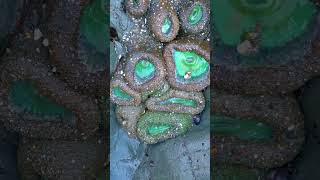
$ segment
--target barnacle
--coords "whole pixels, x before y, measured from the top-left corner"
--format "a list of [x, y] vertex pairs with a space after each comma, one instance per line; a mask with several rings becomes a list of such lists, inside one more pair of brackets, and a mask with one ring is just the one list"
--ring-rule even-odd
[[[200, 33], [207, 31], [209, 12], [208, 1], [196, 1], [193, 3], [185, 1], [174, 4], [169, 1], [160, 0], [158, 1], [150, 1], [150, 8], [144, 13], [139, 16], [130, 12], [132, 10], [127, 4], [126, 8], [129, 9], [129, 15], [134, 17], [132, 20], [134, 24], [132, 28], [124, 33], [123, 41], [127, 49], [125, 57], [119, 60], [117, 67], [113, 74], [110, 91], [111, 101], [117, 105], [116, 109], [118, 121], [131, 137], [136, 137], [149, 144], [153, 144], [185, 133], [191, 128], [193, 121], [193, 116], [201, 113], [205, 106], [205, 101], [203, 92], [210, 84], [209, 74], [210, 70], [210, 55], [209, 44], [205, 35], [197, 36]], [[122, 93], [114, 92], [115, 82], [121, 81], [121, 89], [128, 95], [120, 95], [124, 98], [113, 98]], [[190, 21], [184, 23], [185, 32], [179, 34], [180, 24], [179, 17], [183, 22], [186, 15]], [[133, 5], [143, 1], [128, 1], [125, 3]], [[184, 7], [184, 10], [179, 10], [179, 6]], [[187, 7], [192, 4], [193, 10]], [[192, 25], [192, 30], [187, 28]]]
[[302, 115], [300, 111], [299, 106], [295, 99], [288, 97], [284, 98], [267, 96], [261, 97], [251, 96], [228, 95], [220, 93], [216, 93], [213, 98], [215, 99], [212, 104], [211, 124], [213, 133], [213, 137], [214, 143], [212, 148], [216, 150], [212, 156], [216, 164], [224, 164], [243, 165], [248, 167], [269, 168], [278, 167], [283, 165], [293, 159], [299, 151], [304, 141], [304, 129]]

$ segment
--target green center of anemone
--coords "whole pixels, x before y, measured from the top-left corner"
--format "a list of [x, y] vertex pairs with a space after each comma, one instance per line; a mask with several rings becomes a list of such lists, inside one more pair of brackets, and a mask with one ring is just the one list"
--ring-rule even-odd
[[178, 104], [191, 107], [195, 107], [197, 106], [197, 102], [193, 100], [184, 98], [180, 98], [175, 97], [171, 98], [170, 98], [166, 100], [160, 102], [161, 105], [176, 104]]
[[120, 99], [125, 100], [132, 100], [133, 97], [131, 96], [118, 86], [116, 88], [115, 86], [112, 90], [112, 91], [114, 95], [115, 96]]
[[172, 22], [170, 18], [168, 17], [166, 17], [163, 21], [161, 29], [161, 32], [164, 34], [169, 34], [170, 31], [172, 26]]
[[168, 124], [153, 124], [149, 126], [147, 130], [148, 134], [152, 136], [155, 136], [166, 133], [167, 131], [171, 129], [171, 126]]
[[154, 76], [156, 69], [154, 64], [147, 60], [142, 59], [137, 62], [135, 66], [135, 76], [140, 80], [141, 80], [145, 81], [150, 79]]
[[273, 131], [272, 127], [264, 123], [260, 122], [256, 120], [246, 119], [238, 119], [229, 117], [212, 115], [211, 118], [211, 128], [214, 134], [222, 135], [227, 136], [233, 136], [238, 138], [242, 140], [268, 140], [272, 139], [273, 135]]
[[191, 25], [195, 25], [196, 24], [202, 19], [203, 13], [203, 9], [201, 5], [198, 4], [194, 6], [188, 18], [188, 20]]
[[35, 115], [46, 116], [58, 116], [64, 119], [68, 120], [72, 120], [73, 117], [74, 119], [74, 114], [69, 110], [60, 105], [53, 101], [49, 98], [45, 96], [40, 95], [40, 94], [37, 89], [30, 81], [24, 80], [19, 80], [17, 81], [16, 81], [10, 86], [9, 97], [10, 102], [14, 108], [18, 108], [23, 110], [23, 111], [31, 113]]
[[180, 51], [174, 50], [173, 53], [173, 59], [175, 63], [176, 73], [178, 77], [181, 77], [186, 78], [186, 75], [190, 77], [191, 79], [200, 77], [208, 72], [209, 68], [209, 64], [204, 57], [201, 56], [194, 52], [186, 51]]

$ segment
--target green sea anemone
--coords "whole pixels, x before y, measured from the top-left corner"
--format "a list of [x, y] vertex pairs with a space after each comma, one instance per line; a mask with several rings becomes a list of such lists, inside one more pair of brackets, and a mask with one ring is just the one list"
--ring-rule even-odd
[[210, 84], [210, 80], [209, 76], [210, 72], [210, 64], [209, 66], [210, 58], [210, 53], [209, 46], [208, 42], [204, 41], [198, 41], [189, 39], [180, 40], [174, 41], [165, 47], [164, 53], [164, 57], [169, 78], [169, 82], [171, 86], [180, 90], [189, 91], [200, 91], [206, 88]]
[[150, 3], [150, 0], [126, 0], [125, 5], [127, 10], [130, 15], [137, 17], [143, 16], [147, 11], [149, 7]]
[[182, 29], [187, 33], [195, 34], [198, 33], [202, 32], [208, 27], [210, 20], [210, 10], [209, 5], [206, 1], [200, 0], [196, 0], [198, 1], [191, 1], [188, 3], [186, 3], [179, 15], [179, 16], [181, 23]]
[[155, 3], [153, 3], [151, 7], [151, 11], [149, 15], [149, 19], [150, 23], [149, 22], [150, 29], [158, 40], [162, 42], [169, 42], [176, 38], [176, 35], [177, 37], [179, 31], [180, 25], [179, 19], [176, 11], [171, 7], [170, 3], [165, 0], [159, 0], [159, 2]]
[[217, 93], [212, 96], [211, 113], [212, 138], [214, 142], [212, 147], [214, 150], [212, 155], [215, 163], [238, 165], [243, 165], [247, 167], [270, 168], [282, 166], [294, 158], [298, 153], [304, 141], [304, 131], [302, 115], [300, 108], [296, 100], [290, 97], [252, 96], [230, 95], [221, 93]]
[[316, 11], [315, 5], [309, 0], [219, 0], [212, 2], [214, 25], [220, 37], [225, 44], [235, 46], [244, 40], [251, 33], [258, 33], [260, 40], [260, 46], [262, 47], [269, 48], [281, 46], [301, 35], [306, 30], [312, 19]]
[[142, 115], [138, 121], [137, 129], [138, 137], [144, 141], [149, 144], [153, 144], [167, 139], [176, 137], [177, 136], [186, 133], [188, 129], [190, 129], [192, 125], [192, 116], [187, 114], [172, 113], [166, 112], [155, 112], [149, 111]]

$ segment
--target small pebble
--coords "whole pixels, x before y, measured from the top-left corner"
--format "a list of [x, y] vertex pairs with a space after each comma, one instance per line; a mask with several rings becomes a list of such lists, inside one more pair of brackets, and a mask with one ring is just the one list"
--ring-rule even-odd
[[36, 28], [34, 31], [34, 40], [39, 40], [43, 35], [41, 31], [39, 30], [41, 29]]
[[43, 43], [43, 44], [45, 47], [49, 46], [49, 42], [47, 38], [45, 38], [42, 43]]
[[195, 115], [194, 117], [193, 115], [193, 122], [195, 125], [199, 125], [201, 121], [201, 119], [199, 115]]

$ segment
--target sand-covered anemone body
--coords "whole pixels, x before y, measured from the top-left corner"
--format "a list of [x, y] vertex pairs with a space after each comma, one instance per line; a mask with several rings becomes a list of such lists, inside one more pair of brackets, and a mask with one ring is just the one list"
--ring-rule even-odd
[[283, 98], [275, 96], [252, 96], [230, 95], [222, 93], [218, 93], [213, 96], [215, 100], [212, 104], [211, 113], [211, 129], [214, 142], [212, 149], [214, 149], [212, 156], [216, 165], [227, 164], [258, 168], [270, 168], [279, 167], [285, 164], [294, 158], [299, 153], [304, 141], [304, 124], [301, 111], [297, 102], [294, 98], [288, 97]]
[[107, 33], [108, 25], [106, 0], [98, 0], [90, 1], [84, 0], [76, 3], [72, 2], [65, 2], [57, 4], [53, 9], [52, 15], [49, 20], [49, 32], [48, 32], [51, 50], [52, 54], [50, 58], [52, 63], [57, 67], [57, 72], [60, 74], [60, 78], [65, 80], [70, 86], [80, 89], [84, 93], [88, 93], [102, 96], [108, 94], [105, 90], [109, 86], [107, 85], [108, 77], [107, 69], [108, 45], [109, 33]]
[[[133, 23], [133, 27], [124, 33], [122, 40], [127, 49], [127, 51], [124, 58], [120, 59], [111, 81], [112, 86], [110, 90], [111, 101], [116, 104], [117, 118], [119, 122], [131, 137], [136, 137], [149, 144], [153, 144], [164, 141], [167, 139], [179, 136], [185, 133], [192, 127], [193, 121], [193, 116], [201, 114], [205, 106], [205, 100], [203, 92], [209, 85], [210, 60], [209, 39], [207, 38], [209, 17], [210, 11], [208, 5], [210, 1], [172, 1], [156, 0], [150, 1], [147, 11], [138, 15], [133, 13], [134, 9], [131, 5], [142, 6], [145, 1], [134, 1], [128, 0], [125, 7], [129, 17]], [[115, 92], [113, 84], [119, 81], [123, 83], [123, 90], [126, 94]], [[188, 30], [189, 25], [193, 27]], [[180, 31], [182, 27], [185, 31]], [[193, 7], [188, 8], [189, 4]], [[133, 101], [136, 99], [141, 101]]]
[[[50, 70], [44, 64], [36, 62], [31, 62], [22, 58], [17, 60], [11, 60], [3, 66], [5, 70], [1, 74], [1, 98], [3, 103], [1, 105], [1, 119], [8, 128], [18, 132], [27, 137], [47, 139], [77, 139], [83, 136], [88, 136], [96, 131], [98, 127], [98, 123], [100, 116], [97, 104], [89, 97], [80, 94], [71, 89], [63, 82], [50, 74]], [[71, 97], [72, 101], [69, 100]]]

